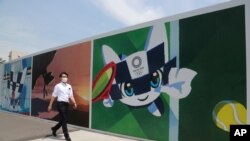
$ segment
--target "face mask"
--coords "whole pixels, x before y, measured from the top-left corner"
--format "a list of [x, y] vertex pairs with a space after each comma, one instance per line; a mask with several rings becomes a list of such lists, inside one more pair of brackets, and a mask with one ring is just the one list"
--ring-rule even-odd
[[63, 77], [62, 79], [61, 77], [61, 81], [65, 83], [68, 81], [68, 78]]

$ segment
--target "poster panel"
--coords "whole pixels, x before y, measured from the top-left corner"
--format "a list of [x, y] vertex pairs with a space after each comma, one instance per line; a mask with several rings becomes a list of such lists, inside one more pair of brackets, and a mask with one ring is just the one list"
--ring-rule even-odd
[[[171, 51], [171, 39], [179, 34], [170, 34], [178, 31], [177, 22], [165, 23], [158, 22], [151, 26], [99, 39], [94, 41], [93, 76], [94, 81], [92, 95], [93, 100], [92, 111], [92, 128], [132, 136], [143, 138], [159, 140], [167, 140], [171, 138], [175, 138], [178, 134], [178, 105], [176, 106], [179, 100], [188, 96], [191, 91], [191, 82], [197, 73], [193, 70], [186, 68], [178, 68], [177, 57], [176, 51]], [[172, 24], [174, 28], [170, 29]]]
[[69, 78], [68, 83], [72, 85], [73, 90], [73, 94], [76, 101], [78, 105], [77, 109], [73, 110], [71, 105], [70, 107], [68, 123], [84, 127], [89, 127], [89, 113], [90, 73], [91, 49], [91, 42], [85, 42], [78, 44], [74, 45], [41, 54], [34, 56], [33, 67], [32, 94], [32, 116], [53, 120], [59, 120], [59, 114], [56, 107], [56, 101], [51, 112], [47, 112], [47, 108], [55, 85], [60, 82], [59, 74], [62, 72], [66, 72], [69, 74]]
[[0, 109], [2, 110], [29, 115], [30, 115], [30, 105], [31, 85], [31, 76], [32, 70], [31, 72], [32, 59], [31, 57], [8, 63], [4, 64], [3, 67], [3, 74], [2, 79], [1, 94]]
[[188, 18], [180, 20], [179, 24], [180, 28], [180, 67], [187, 67], [197, 71], [199, 73], [192, 83], [192, 94], [184, 100], [180, 102], [179, 135], [179, 141], [194, 140], [199, 140], [208, 141], [215, 140], [228, 141], [230, 124], [247, 124], [247, 108], [246, 65], [246, 59], [245, 14], [245, 6], [238, 6], [236, 7], [230, 8], [198, 16]]
[[93, 63], [92, 106], [92, 128], [125, 135], [148, 139], [173, 141], [178, 140], [182, 141], [189, 140], [229, 140], [229, 128], [230, 124], [247, 124], [246, 112], [246, 48], [245, 25], [245, 6], [235, 7], [169, 22], [165, 22], [161, 20], [152, 22], [152, 26], [138, 28], [138, 29], [104, 37], [94, 40], [93, 57]]

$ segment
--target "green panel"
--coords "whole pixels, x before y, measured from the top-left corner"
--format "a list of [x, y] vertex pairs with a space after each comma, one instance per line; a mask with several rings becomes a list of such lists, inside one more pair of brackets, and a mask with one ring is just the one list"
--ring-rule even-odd
[[[116, 100], [112, 108], [108, 108], [104, 107], [102, 100], [92, 104], [92, 128], [105, 131], [131, 136], [142, 138], [167, 141], [168, 140], [169, 126], [169, 105], [168, 107], [169, 97], [165, 94], [161, 94], [161, 98], [163, 102], [165, 111], [163, 115], [160, 117], [153, 116], [147, 109], [147, 107], [131, 108], [117, 100]], [[93, 73], [93, 78], [94, 80], [97, 74], [104, 66], [104, 62], [102, 54], [102, 45], [107, 45], [111, 47], [118, 55], [122, 54], [128, 56], [133, 53], [144, 50], [145, 43], [148, 37], [149, 29], [151, 28], [147, 27], [145, 28], [139, 29], [132, 31], [119, 34], [95, 40], [94, 43]]]
[[228, 9], [184, 19], [180, 21], [180, 67], [186, 67], [196, 71], [198, 74], [192, 82], [192, 92], [188, 97], [180, 101], [179, 141], [229, 141], [229, 133], [217, 127], [213, 121], [212, 114], [215, 105], [221, 101], [226, 100], [235, 100], [242, 104], [246, 107], [246, 61], [245, 26], [245, 21], [244, 6], [240, 6]]
[[95, 77], [100, 70], [104, 67], [104, 64], [102, 54], [102, 45], [107, 45], [111, 47], [118, 55], [123, 54], [128, 56], [129, 55], [135, 52], [143, 50], [145, 45], [146, 40], [149, 28], [142, 28], [144, 29], [139, 29], [137, 30], [119, 34], [111, 36], [104, 38], [98, 39], [94, 41], [94, 50], [93, 67], [94, 65], [93, 72], [93, 78], [95, 78]]

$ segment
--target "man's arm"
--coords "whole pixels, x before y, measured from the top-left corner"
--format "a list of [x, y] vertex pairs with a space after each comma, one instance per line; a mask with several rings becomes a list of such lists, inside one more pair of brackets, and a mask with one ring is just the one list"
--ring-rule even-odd
[[70, 99], [73, 104], [73, 108], [76, 109], [77, 107], [77, 105], [75, 101], [74, 96], [71, 96]]
[[73, 108], [76, 109], [77, 107], [77, 106], [76, 102], [74, 98], [72, 86], [70, 89], [70, 100], [73, 104]]
[[58, 88], [57, 84], [54, 88], [51, 98], [48, 108], [48, 112], [50, 112], [52, 110], [52, 106], [54, 101], [57, 96]]
[[52, 106], [55, 99], [54, 95], [53, 97], [52, 95], [48, 108], [48, 112], [50, 112], [52, 110]]

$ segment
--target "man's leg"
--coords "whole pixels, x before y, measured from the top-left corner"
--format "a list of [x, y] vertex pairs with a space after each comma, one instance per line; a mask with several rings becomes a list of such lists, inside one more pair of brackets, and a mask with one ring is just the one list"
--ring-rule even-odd
[[62, 104], [59, 102], [57, 102], [57, 107], [59, 114], [59, 118], [60, 116], [59, 121], [55, 126], [51, 128], [53, 136], [57, 136], [56, 133], [56, 132], [62, 125], [63, 120], [62, 116], [63, 118], [62, 108]]
[[71, 140], [69, 136], [67, 125], [68, 119], [68, 108], [69, 104], [64, 102], [63, 101], [60, 105], [62, 106], [60, 106], [61, 114], [61, 124], [65, 138], [67, 141], [70, 141]]

